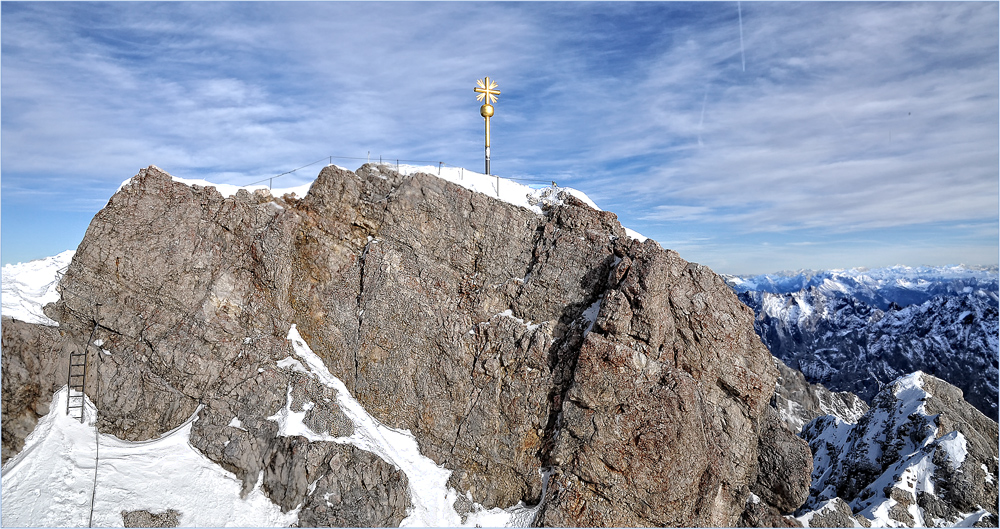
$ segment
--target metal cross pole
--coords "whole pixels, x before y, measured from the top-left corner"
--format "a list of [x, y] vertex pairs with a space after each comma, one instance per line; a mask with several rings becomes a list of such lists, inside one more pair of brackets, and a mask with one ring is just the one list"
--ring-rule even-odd
[[490, 164], [490, 119], [494, 114], [494, 108], [491, 104], [496, 102], [500, 92], [497, 88], [498, 84], [487, 76], [482, 80], [477, 80], [477, 85], [474, 89], [477, 94], [477, 101], [485, 101], [480, 110], [481, 114], [484, 118], [485, 122], [485, 170], [487, 175], [491, 175]]

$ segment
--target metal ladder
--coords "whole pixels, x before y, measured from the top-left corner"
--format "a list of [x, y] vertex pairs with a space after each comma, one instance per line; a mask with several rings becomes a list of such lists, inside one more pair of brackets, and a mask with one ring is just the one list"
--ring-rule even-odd
[[[85, 394], [88, 353], [99, 325], [95, 314], [93, 329], [82, 351], [77, 349], [70, 352], [67, 383], [68, 389], [66, 414], [70, 417], [77, 419], [83, 424], [85, 416]], [[95, 303], [96, 307], [99, 315], [100, 303]]]
[[78, 349], [71, 351], [69, 361], [68, 380], [67, 415], [78, 420], [82, 423], [84, 422], [84, 413], [85, 391], [87, 368], [87, 360], [89, 348], [97, 329], [96, 323], [87, 342], [82, 351]]

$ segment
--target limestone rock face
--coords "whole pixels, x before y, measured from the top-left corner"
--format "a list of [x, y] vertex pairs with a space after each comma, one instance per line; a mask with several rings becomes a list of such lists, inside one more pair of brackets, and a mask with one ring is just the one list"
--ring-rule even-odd
[[[244, 192], [225, 198], [214, 189], [180, 184], [154, 166], [143, 170], [115, 195], [93, 221], [61, 283], [62, 299], [45, 310], [72, 343], [83, 343], [96, 321], [105, 354], [92, 354], [87, 392], [100, 410], [98, 428], [127, 440], [145, 440], [175, 427], [200, 409], [190, 443], [242, 479], [247, 492], [261, 478], [263, 490], [286, 511], [301, 506], [300, 522], [306, 525], [398, 525], [410, 503], [406, 475], [371, 453], [326, 440], [351, 435], [352, 426], [330, 388], [294, 368], [287, 336], [293, 323], [314, 352], [366, 410], [386, 426], [412, 431], [423, 454], [453, 472], [448, 485], [487, 508], [545, 502], [535, 522], [550, 525], [735, 525], [756, 493], [774, 513], [791, 513], [802, 501], [800, 482], [809, 480], [808, 451], [767, 411], [778, 375], [770, 355], [753, 332], [753, 314], [710, 269], [689, 263], [653, 242], [628, 239], [614, 214], [594, 210], [567, 194], [540, 214], [501, 202], [426, 174], [404, 175], [368, 164], [355, 172], [327, 166], [303, 198]], [[309, 434], [286, 432], [282, 420], [299, 413]], [[61, 371], [37, 377], [40, 390], [61, 384]], [[31, 390], [21, 392], [16, 416], [31, 406]], [[545, 499], [541, 469], [552, 467]], [[4, 364], [5, 448], [8, 377]], [[51, 349], [45, 361], [56, 366], [61, 353]]]
[[[559, 469], [553, 480], [557, 491], [544, 508], [542, 521], [547, 525], [641, 525], [722, 526], [734, 524], [744, 509], [757, 476], [758, 440], [776, 377], [770, 357], [752, 331], [752, 313], [742, 305], [730, 303], [728, 286], [708, 269], [685, 262], [674, 252], [660, 250], [653, 242], [632, 242], [610, 273], [610, 281], [592, 329], [584, 339], [558, 422], [553, 462]], [[783, 467], [776, 479], [789, 478]]]
[[[793, 512], [807, 500], [811, 484], [809, 477], [812, 471], [812, 455], [808, 446], [787, 428], [773, 409], [769, 408], [764, 420], [760, 438], [759, 467], [753, 492], [767, 504], [773, 506], [780, 512]], [[791, 465], [798, 467], [787, 468]]]
[[5, 462], [23, 448], [25, 439], [35, 427], [40, 417], [48, 413], [52, 393], [66, 383], [70, 350], [77, 346], [70, 340], [66, 340], [58, 328], [22, 322], [4, 316], [2, 323], [2, 354], [0, 358], [0, 372], [2, 376], [2, 448], [2, 461]]

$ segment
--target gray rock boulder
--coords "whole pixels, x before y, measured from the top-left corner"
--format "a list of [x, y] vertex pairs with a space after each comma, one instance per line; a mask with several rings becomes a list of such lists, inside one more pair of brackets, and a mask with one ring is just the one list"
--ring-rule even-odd
[[[757, 477], [752, 492], [766, 503], [776, 508], [779, 512], [790, 513], [798, 509], [808, 498], [811, 484], [810, 476], [813, 469], [811, 453], [809, 447], [786, 427], [772, 407], [768, 409], [762, 425], [760, 438]], [[787, 468], [795, 464], [798, 468]]]
[[139, 527], [143, 528], [164, 527], [178, 527], [180, 512], [170, 509], [161, 513], [153, 513], [147, 510], [122, 511], [123, 522], [125, 527]]

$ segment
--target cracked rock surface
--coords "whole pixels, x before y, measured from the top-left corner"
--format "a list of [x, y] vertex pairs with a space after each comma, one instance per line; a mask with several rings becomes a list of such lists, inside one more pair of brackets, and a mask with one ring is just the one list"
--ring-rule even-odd
[[[569, 195], [537, 214], [424, 174], [406, 176], [373, 164], [353, 172], [330, 166], [322, 171], [305, 198], [243, 192], [224, 198], [214, 188], [184, 185], [153, 166], [143, 170], [94, 218], [61, 284], [62, 300], [45, 308], [67, 343], [83, 343], [95, 325], [107, 354], [91, 355], [87, 392], [100, 410], [99, 430], [130, 440], [147, 440], [178, 425], [201, 407], [190, 438], [194, 447], [242, 479], [247, 492], [261, 478], [263, 491], [286, 511], [299, 506], [302, 525], [398, 525], [410, 503], [405, 474], [369, 452], [301, 435], [282, 436], [275, 417], [282, 409], [301, 414], [309, 431], [332, 437], [351, 435], [351, 425], [328, 388], [281, 362], [293, 352], [285, 338], [292, 325], [367, 411], [387, 426], [412, 431], [423, 454], [453, 472], [448, 485], [487, 508], [542, 502], [541, 467], [553, 467], [544, 505], [534, 523], [548, 525], [646, 526], [653, 525], [736, 525], [755, 496], [781, 520], [805, 500], [798, 485], [810, 475], [808, 451], [768, 410], [779, 372], [753, 330], [753, 315], [715, 273], [651, 242], [629, 239], [613, 213], [593, 210]], [[38, 416], [34, 395], [60, 385], [62, 353], [57, 346], [39, 356], [38, 390], [7, 388], [8, 324], [4, 322], [4, 450], [17, 451], [18, 430], [8, 435], [8, 416]], [[14, 341], [29, 342], [36, 336], [25, 330]], [[20, 395], [8, 410], [7, 393]]]

